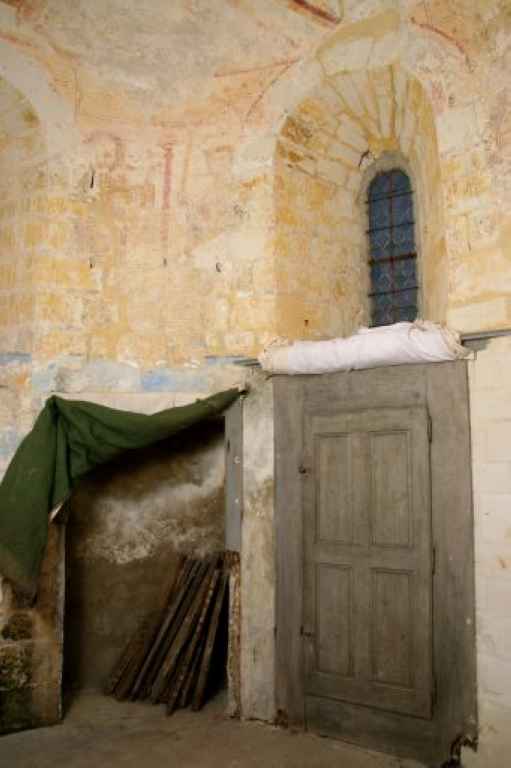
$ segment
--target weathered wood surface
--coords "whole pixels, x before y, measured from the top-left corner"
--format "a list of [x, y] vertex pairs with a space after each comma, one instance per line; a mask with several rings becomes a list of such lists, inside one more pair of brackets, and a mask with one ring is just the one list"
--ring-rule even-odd
[[[424, 366], [404, 366], [321, 376], [279, 377], [274, 378], [276, 417], [277, 536], [277, 703], [283, 720], [299, 725], [301, 719], [309, 728], [369, 747], [416, 758], [430, 765], [438, 765], [449, 757], [452, 743], [462, 734], [473, 736], [477, 731], [475, 653], [473, 524], [467, 374], [465, 362]], [[304, 599], [309, 588], [303, 524], [308, 486], [317, 468], [309, 466], [302, 445], [308, 434], [305, 424], [312, 415], [333, 419], [341, 412], [369, 409], [405, 409], [410, 407], [427, 409], [431, 418], [430, 470], [431, 474], [431, 568], [434, 556], [432, 622], [431, 720], [398, 712], [329, 697], [328, 691], [304, 692], [306, 661], [317, 631], [316, 623], [304, 621]], [[323, 473], [331, 473], [332, 496], [324, 498], [320, 505], [323, 539], [342, 539], [348, 530], [355, 539], [360, 535], [360, 515], [346, 502], [343, 453], [345, 447], [339, 443], [333, 450], [331, 444], [320, 459]], [[380, 509], [372, 534], [383, 544], [390, 538], [406, 547], [406, 512], [399, 477], [377, 471], [373, 480], [378, 487], [378, 496], [383, 505], [394, 496], [400, 500], [391, 519]], [[332, 622], [332, 632], [337, 631], [338, 638], [331, 637], [319, 650], [322, 665], [341, 678], [351, 663], [343, 640], [341, 623]], [[331, 571], [320, 589], [324, 610], [323, 633], [326, 626], [327, 603], [348, 603], [351, 597], [340, 572]], [[401, 661], [386, 658], [381, 674], [403, 680], [407, 673]], [[402, 590], [402, 585], [382, 583], [377, 587], [382, 601]], [[394, 602], [396, 611], [388, 639], [406, 621]], [[396, 444], [391, 451], [397, 463], [402, 462], [402, 447]], [[333, 479], [331, 463], [339, 464], [339, 478]], [[320, 543], [321, 555], [332, 554], [332, 548]], [[422, 544], [429, 538], [426, 532], [421, 533]]]
[[221, 553], [202, 560], [183, 558], [173, 586], [167, 595], [162, 609], [144, 620], [127, 645], [105, 686], [105, 690], [121, 699], [131, 698], [132, 700], [149, 698], [152, 703], [165, 703], [168, 715], [178, 706], [186, 706], [191, 702], [195, 710], [204, 704], [212, 671], [211, 667], [230, 575], [231, 563], [240, 564], [236, 553]]
[[201, 708], [204, 702], [206, 692], [206, 688], [210, 671], [210, 667], [214, 646], [219, 627], [219, 621], [226, 593], [228, 582], [228, 572], [223, 569], [214, 604], [205, 645], [203, 658], [201, 663], [197, 682], [192, 700], [192, 710], [196, 711]]
[[243, 490], [243, 398], [239, 398], [227, 411], [225, 417], [226, 478], [225, 483], [225, 545], [226, 551], [241, 552], [241, 537]]
[[302, 465], [303, 442], [304, 390], [302, 380], [290, 377], [276, 377], [274, 381], [275, 399], [275, 485], [277, 569], [276, 611], [276, 701], [277, 719], [284, 725], [304, 726], [303, 656], [302, 637], [303, 546], [302, 485], [305, 469]]
[[220, 575], [220, 572], [216, 567], [210, 576], [207, 586], [206, 598], [202, 601], [201, 612], [194, 630], [193, 636], [188, 644], [176, 681], [166, 700], [167, 702], [167, 711], [170, 715], [174, 710], [177, 704], [181, 692], [197, 651], [203, 633], [206, 620], [213, 596], [215, 593]]
[[[303, 461], [307, 469], [303, 490], [304, 540], [304, 613], [305, 693], [427, 718], [431, 717], [432, 671], [431, 657], [432, 633], [432, 561], [428, 421], [426, 408], [418, 407], [345, 410], [329, 414], [315, 408], [306, 414]], [[339, 494], [339, 475], [343, 486]]]
[[164, 660], [160, 667], [151, 691], [151, 701], [156, 702], [161, 701], [160, 697], [175, 669], [179, 657], [192, 634], [201, 612], [211, 578], [216, 568], [216, 563], [214, 559], [211, 563], [207, 561], [201, 565], [187, 603], [183, 606], [186, 610]]

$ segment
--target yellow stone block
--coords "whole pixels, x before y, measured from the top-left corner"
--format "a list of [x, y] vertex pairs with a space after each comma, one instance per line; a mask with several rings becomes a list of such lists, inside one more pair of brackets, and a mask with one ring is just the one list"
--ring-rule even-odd
[[[65, 355], [85, 355], [87, 352], [87, 337], [84, 331], [69, 330], [54, 328], [45, 329], [41, 327], [37, 329], [34, 341], [34, 354], [39, 361], [52, 360]], [[114, 355], [109, 359], [114, 359]]]
[[68, 322], [72, 319], [68, 302], [64, 295], [56, 293], [38, 292], [37, 295], [35, 309], [35, 317], [36, 321], [46, 321], [60, 324]]
[[24, 242], [25, 248], [36, 248], [47, 244], [48, 236], [48, 222], [44, 220], [35, 220], [30, 222], [25, 227]]
[[70, 242], [73, 230], [71, 222], [55, 220], [50, 222], [48, 238], [48, 245], [58, 251], [63, 250], [66, 246]]
[[69, 202], [66, 198], [62, 197], [52, 197], [45, 200], [41, 199], [40, 205], [43, 210], [41, 212], [47, 211], [48, 214], [52, 215], [61, 214], [65, 213], [69, 211]]

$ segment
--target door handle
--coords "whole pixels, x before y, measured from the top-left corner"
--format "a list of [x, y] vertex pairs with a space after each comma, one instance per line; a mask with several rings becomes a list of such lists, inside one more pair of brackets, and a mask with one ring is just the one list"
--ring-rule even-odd
[[303, 475], [308, 474], [309, 470], [303, 463], [299, 465], [298, 472]]

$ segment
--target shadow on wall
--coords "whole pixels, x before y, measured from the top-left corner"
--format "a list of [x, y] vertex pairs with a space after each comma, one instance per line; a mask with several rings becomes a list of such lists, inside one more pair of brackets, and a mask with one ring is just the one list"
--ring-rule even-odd
[[117, 460], [92, 472], [73, 496], [67, 530], [67, 568], [66, 591], [64, 677], [66, 689], [100, 689], [126, 643], [143, 618], [158, 605], [162, 593], [174, 576], [179, 552], [202, 554], [224, 549], [224, 481], [225, 477], [224, 426], [222, 421], [209, 423], [146, 449], [128, 452]]

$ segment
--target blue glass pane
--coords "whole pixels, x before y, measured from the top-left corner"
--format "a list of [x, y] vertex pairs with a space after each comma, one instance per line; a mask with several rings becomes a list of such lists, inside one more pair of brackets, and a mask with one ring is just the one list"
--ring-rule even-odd
[[398, 292], [393, 294], [394, 302], [397, 308], [403, 309], [404, 308], [411, 307], [416, 313], [417, 299], [417, 291], [416, 289], [410, 290]]
[[393, 290], [393, 281], [391, 263], [386, 262], [371, 265], [371, 279], [372, 291], [376, 293], [387, 292]]
[[417, 310], [415, 306], [413, 307], [404, 307], [396, 308], [395, 313], [395, 322], [405, 321], [412, 322], [417, 318]]
[[391, 174], [387, 172], [379, 174], [374, 178], [369, 187], [369, 191], [368, 195], [369, 199], [385, 196], [389, 194], [390, 190]]
[[393, 229], [393, 238], [394, 244], [393, 255], [396, 256], [404, 255], [415, 252], [414, 239], [413, 224]]
[[373, 297], [373, 307], [381, 311], [391, 311], [393, 306], [393, 294], [378, 294]]
[[372, 263], [370, 268], [371, 284], [371, 313], [373, 325], [386, 325], [400, 321], [413, 321], [417, 315], [418, 288], [416, 259], [408, 256], [415, 253], [412, 189], [409, 177], [402, 170], [395, 169], [377, 175], [369, 187], [368, 207], [370, 250]]
[[417, 286], [416, 269], [416, 263], [415, 259], [405, 259], [407, 260], [397, 261], [394, 264], [394, 282], [397, 289], [413, 288]]
[[395, 170], [392, 173], [392, 189], [393, 193], [400, 192], [404, 192], [411, 191], [410, 179], [403, 171]]
[[382, 295], [373, 298], [372, 307], [372, 325], [386, 325], [394, 322], [394, 312], [391, 297]]
[[382, 230], [377, 230], [370, 233], [370, 254], [372, 259], [378, 259], [389, 258], [392, 254], [392, 248], [391, 229], [384, 229]]
[[371, 230], [377, 228], [388, 227], [391, 223], [391, 205], [389, 199], [384, 199], [370, 202], [369, 207], [369, 226]]
[[413, 221], [413, 208], [411, 195], [399, 195], [399, 196], [392, 198], [392, 217], [394, 225], [399, 225], [409, 223]]

